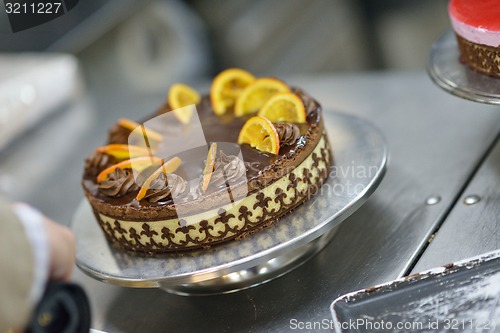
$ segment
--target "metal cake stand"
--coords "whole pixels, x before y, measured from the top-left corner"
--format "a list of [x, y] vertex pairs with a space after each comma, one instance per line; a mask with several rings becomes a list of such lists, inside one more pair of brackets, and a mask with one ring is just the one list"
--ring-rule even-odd
[[333, 153], [334, 162], [328, 179], [319, 193], [269, 227], [243, 239], [218, 246], [208, 250], [150, 257], [128, 253], [115, 248], [109, 244], [95, 219], [88, 203], [84, 199], [73, 217], [72, 226], [77, 238], [77, 265], [88, 275], [98, 280], [123, 286], [145, 288], [161, 288], [172, 293], [186, 295], [203, 295], [233, 292], [261, 284], [278, 277], [299, 266], [321, 250], [333, 237], [339, 224], [360, 207], [376, 189], [384, 176], [388, 155], [386, 143], [380, 131], [367, 121], [347, 114], [325, 111], [324, 116]]
[[478, 102], [490, 104], [500, 104], [500, 78], [494, 78], [477, 72], [472, 70], [459, 61], [459, 52], [456, 40], [453, 32], [451, 29], [435, 42], [431, 50], [427, 69], [430, 76], [436, 84], [448, 92], [459, 97]]

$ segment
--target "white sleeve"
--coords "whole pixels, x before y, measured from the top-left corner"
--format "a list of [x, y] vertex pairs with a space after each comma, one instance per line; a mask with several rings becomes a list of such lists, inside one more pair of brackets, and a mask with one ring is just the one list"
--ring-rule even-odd
[[44, 216], [39, 212], [37, 210], [26, 204], [20, 203], [15, 203], [13, 209], [22, 224], [28, 239], [31, 245], [32, 249], [35, 267], [34, 268], [34, 280], [29, 295], [29, 299], [32, 304], [36, 305], [42, 296], [45, 288], [48, 277], [50, 260], [49, 247], [47, 241], [47, 237], [44, 225]]

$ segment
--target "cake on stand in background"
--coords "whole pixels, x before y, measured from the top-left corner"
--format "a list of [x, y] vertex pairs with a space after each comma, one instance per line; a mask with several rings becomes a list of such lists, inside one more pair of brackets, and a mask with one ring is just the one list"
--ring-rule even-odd
[[451, 0], [448, 9], [452, 27], [455, 33], [460, 53], [460, 60], [472, 69], [493, 77], [500, 77], [500, 0]]
[[477, 102], [493, 104], [500, 104], [500, 0], [450, 0], [448, 10], [452, 29], [438, 40], [433, 46], [429, 60], [428, 71], [432, 79], [443, 89], [457, 96]]

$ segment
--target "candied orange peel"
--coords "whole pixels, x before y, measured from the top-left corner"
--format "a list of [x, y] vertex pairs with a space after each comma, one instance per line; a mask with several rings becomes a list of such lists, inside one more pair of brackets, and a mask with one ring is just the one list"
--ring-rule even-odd
[[126, 160], [113, 165], [105, 169], [98, 174], [97, 179], [97, 183], [104, 181], [113, 172], [118, 169], [133, 169], [139, 172], [150, 166], [157, 164], [161, 164], [163, 160], [161, 158], [148, 156], [139, 157]]
[[135, 157], [147, 156], [154, 154], [154, 151], [147, 148], [133, 145], [121, 144], [110, 144], [108, 145], [99, 147], [95, 150], [100, 153], [104, 153], [112, 156], [120, 160], [129, 159]]
[[[132, 120], [124, 118], [120, 118], [118, 121], [118, 124], [123, 127], [132, 131], [139, 127], [140, 127], [144, 126], [140, 124]], [[146, 128], [144, 127], [144, 130], [145, 134], [148, 138], [153, 140], [159, 142], [163, 140], [163, 135], [151, 129]]]
[[203, 193], [208, 188], [214, 169], [217, 152], [217, 143], [212, 143], [208, 151], [207, 158], [205, 164], [204, 171], [203, 169], [202, 188]]

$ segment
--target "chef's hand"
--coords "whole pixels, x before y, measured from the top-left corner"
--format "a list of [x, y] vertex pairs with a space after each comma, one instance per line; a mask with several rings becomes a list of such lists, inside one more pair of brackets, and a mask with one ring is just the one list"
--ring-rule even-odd
[[47, 218], [44, 218], [44, 225], [46, 232], [50, 256], [49, 263], [49, 272], [48, 276], [50, 280], [66, 281], [70, 278], [75, 264], [75, 239], [73, 234], [70, 229]]
[[53, 221], [29, 205], [24, 203], [14, 203], [13, 209], [23, 226], [28, 239], [31, 246], [34, 260], [34, 278], [29, 297], [33, 307], [40, 301], [48, 282], [53, 281], [65, 281], [70, 278], [75, 264], [75, 239], [73, 234], [70, 229]]
[[[24, 203], [14, 203], [14, 209], [24, 226], [34, 251], [35, 261], [35, 268], [44, 271], [43, 277], [47, 280], [65, 281], [69, 279], [72, 273], [75, 262], [75, 239], [73, 234], [69, 228], [53, 221], [29, 205]], [[41, 252], [45, 254], [41, 256], [37, 255]], [[40, 237], [41, 233], [45, 237]]]

